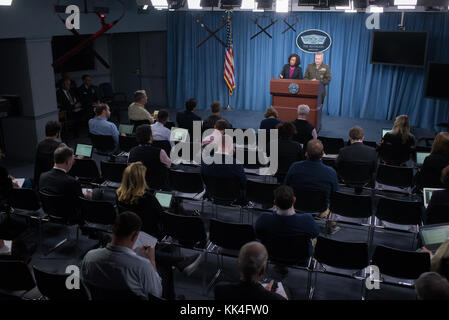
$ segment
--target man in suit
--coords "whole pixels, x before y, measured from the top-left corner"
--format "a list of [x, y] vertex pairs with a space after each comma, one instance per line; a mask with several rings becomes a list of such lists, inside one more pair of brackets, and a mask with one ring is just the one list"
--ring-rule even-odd
[[309, 64], [304, 75], [304, 79], [315, 81], [319, 81], [323, 84], [322, 103], [323, 103], [326, 94], [326, 90], [325, 86], [329, 84], [331, 80], [331, 74], [329, 65], [323, 63], [323, 53], [318, 51], [315, 55], [315, 61], [313, 64]]
[[364, 138], [364, 132], [362, 128], [357, 125], [349, 130], [350, 145], [341, 149], [336, 160], [337, 169], [340, 169], [341, 163], [346, 162], [368, 163], [373, 173], [375, 169], [377, 162], [377, 153], [375, 149], [367, 145], [363, 144]]
[[[210, 106], [212, 114], [203, 122], [202, 130], [205, 131], [205, 130], [214, 128], [216, 122], [221, 119], [225, 119], [221, 117], [222, 107], [220, 102], [216, 101], [214, 101]], [[232, 125], [231, 125], [228, 120], [228, 129], [232, 129]]]
[[83, 74], [82, 79], [83, 84], [78, 88], [78, 94], [81, 104], [84, 109], [88, 110], [91, 115], [93, 110], [92, 111], [93, 106], [95, 103], [99, 103], [99, 94], [98, 89], [96, 86], [92, 85], [92, 80], [90, 76], [88, 75], [84, 75]]
[[38, 144], [36, 152], [35, 160], [34, 177], [34, 183], [36, 188], [39, 189], [39, 179], [42, 173], [46, 172], [52, 169], [54, 164], [54, 151], [62, 144], [59, 140], [60, 133], [61, 129], [61, 124], [56, 121], [48, 121], [45, 127], [46, 138]]
[[58, 108], [63, 111], [67, 112], [67, 121], [73, 122], [74, 135], [78, 138], [78, 130], [80, 125], [87, 120], [84, 110], [81, 104], [78, 100], [76, 96], [76, 90], [72, 90], [70, 87], [71, 83], [71, 79], [66, 79], [62, 82], [62, 86], [57, 90], [57, 100]]
[[296, 129], [296, 133], [293, 138], [293, 139], [301, 144], [304, 149], [307, 145], [308, 141], [312, 139], [317, 139], [317, 134], [316, 130], [313, 125], [308, 122], [307, 117], [310, 111], [310, 106], [303, 104], [299, 105], [297, 110], [298, 114], [297, 120], [292, 121]]
[[196, 115], [194, 112], [195, 109], [197, 104], [197, 100], [193, 98], [192, 98], [188, 100], [187, 100], [185, 104], [186, 110], [183, 112], [179, 112], [176, 117], [176, 120], [178, 127], [187, 129], [189, 132], [190, 138], [192, 141], [193, 129], [193, 122], [196, 121], [200, 121], [202, 120], [200, 116]]
[[251, 300], [255, 301], [278, 300], [285, 300], [285, 298], [275, 292], [271, 291], [274, 280], [263, 286], [260, 282], [263, 277], [267, 267], [268, 254], [264, 245], [258, 242], [250, 242], [241, 247], [238, 259], [238, 261], [241, 277], [240, 282], [233, 284], [222, 284], [215, 286], [214, 292], [216, 300]]
[[299, 80], [303, 79], [303, 77], [302, 68], [298, 65], [300, 65], [300, 57], [296, 54], [291, 54], [288, 59], [288, 63], [284, 65], [281, 74], [278, 76], [282, 79], [295, 79]]
[[[83, 194], [80, 183], [73, 177], [68, 174], [73, 165], [75, 159], [73, 150], [65, 145], [64, 145], [57, 148], [54, 152], [54, 167], [49, 171], [42, 174], [39, 183], [39, 190], [51, 195], [63, 195], [67, 200], [67, 208], [75, 208], [79, 206], [79, 197], [83, 197]], [[92, 195], [89, 191], [85, 194], [91, 197]]]

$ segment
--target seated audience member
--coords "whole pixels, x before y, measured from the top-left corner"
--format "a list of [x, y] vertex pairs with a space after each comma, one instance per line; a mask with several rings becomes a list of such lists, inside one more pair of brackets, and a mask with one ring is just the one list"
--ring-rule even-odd
[[449, 281], [445, 278], [443, 278], [440, 274], [433, 272], [426, 272], [421, 275], [415, 282], [415, 289], [416, 295], [418, 300], [449, 300]]
[[[270, 212], [264, 213], [257, 220], [255, 227], [257, 238], [262, 240], [270, 238], [270, 235], [274, 236], [277, 235], [293, 236], [299, 234], [305, 234], [309, 236], [311, 240], [316, 238], [319, 234], [320, 230], [312, 215], [304, 213], [296, 213], [294, 206], [296, 199], [292, 188], [285, 185], [280, 185], [274, 192], [274, 203], [276, 207], [276, 211], [274, 213]], [[310, 241], [310, 246], [309, 251], [312, 256], [313, 251], [312, 241]]]
[[423, 187], [434, 187], [439, 188], [443, 186], [440, 179], [442, 170], [449, 165], [449, 132], [441, 132], [437, 134], [433, 143], [430, 155], [425, 158], [421, 171], [419, 175], [419, 184]]
[[306, 160], [293, 163], [287, 173], [285, 180], [285, 184], [292, 187], [295, 192], [306, 189], [307, 190], [311, 190], [322, 191], [326, 193], [328, 202], [329, 204], [330, 195], [334, 192], [338, 190], [338, 181], [336, 173], [334, 169], [324, 164], [321, 160], [324, 154], [323, 143], [317, 139], [308, 141], [306, 155]]
[[165, 110], [160, 110], [157, 116], [157, 122], [152, 125], [151, 126], [153, 138], [153, 141], [169, 141], [172, 148], [174, 144], [170, 139], [171, 134], [171, 130], [164, 126], [167, 122], [168, 118], [168, 112]]
[[362, 128], [357, 125], [349, 130], [350, 145], [341, 149], [336, 160], [337, 169], [342, 162], [353, 162], [370, 164], [373, 173], [375, 169], [377, 162], [377, 154], [375, 149], [367, 145], [363, 144], [364, 138], [364, 132]]
[[62, 144], [59, 140], [60, 133], [61, 129], [61, 124], [56, 121], [48, 121], [45, 127], [46, 138], [38, 144], [36, 152], [35, 160], [34, 175], [34, 183], [37, 190], [39, 186], [39, 179], [41, 174], [48, 171], [52, 169], [54, 164], [54, 151]]
[[448, 261], [449, 259], [449, 238], [448, 238], [441, 244], [435, 252], [435, 254], [431, 253], [433, 252], [429, 250], [425, 247], [422, 247], [420, 251], [429, 253], [431, 260], [431, 271], [436, 272], [441, 275], [443, 276], [447, 276], [448, 275], [444, 273], [448, 271], [449, 270], [444, 270], [444, 268], [443, 263]]
[[229, 123], [224, 119], [219, 119], [215, 124], [213, 133], [203, 138], [202, 145], [204, 146], [213, 143], [217, 144], [217, 142], [221, 142], [221, 139], [224, 137], [226, 145], [233, 144], [232, 138], [229, 135], [225, 135], [225, 130], [228, 129]]
[[104, 290], [121, 291], [121, 292], [130, 291], [140, 298], [148, 300], [150, 295], [157, 297], [162, 297], [162, 281], [156, 266], [155, 255], [155, 249], [151, 246], [140, 248], [140, 251], [143, 256], [137, 255], [133, 248], [141, 229], [142, 223], [141, 219], [135, 214], [131, 212], [124, 212], [118, 216], [113, 227], [112, 241], [104, 248], [95, 249], [88, 252], [83, 259], [81, 267], [81, 278], [86, 285]]
[[[425, 212], [425, 216], [427, 220], [434, 214], [436, 214], [436, 210], [439, 210], [437, 206], [445, 206], [449, 209], [449, 166], [446, 166], [441, 173], [441, 183], [444, 190], [438, 190], [433, 192], [428, 206]], [[447, 212], [449, 218], [449, 211], [448, 213]]]
[[[218, 120], [222, 119], [221, 115], [222, 109], [221, 103], [217, 101], [215, 101], [210, 106], [212, 114], [203, 122], [203, 128], [202, 126], [203, 131], [214, 128], [215, 124]], [[228, 129], [232, 128], [232, 125], [231, 125], [228, 120]]]
[[185, 104], [186, 110], [182, 112], [178, 112], [176, 118], [176, 120], [178, 127], [183, 128], [188, 130], [191, 139], [192, 141], [193, 129], [193, 122], [196, 121], [202, 121], [201, 117], [195, 114], [194, 111], [197, 105], [197, 100], [193, 98], [192, 98], [188, 100], [187, 100]]
[[294, 140], [300, 143], [304, 148], [311, 139], [317, 139], [317, 133], [315, 127], [307, 121], [307, 116], [310, 111], [310, 107], [306, 105], [298, 105], [298, 115], [297, 119], [292, 122], [296, 128], [296, 135], [294, 136]]
[[[240, 189], [240, 201], [244, 201], [245, 197], [246, 183], [247, 181], [243, 166], [233, 155], [233, 146], [232, 139], [230, 136], [219, 133], [216, 137], [212, 136], [213, 139], [209, 141], [216, 145], [215, 147], [217, 151], [211, 156], [205, 158], [201, 165], [201, 174], [206, 177], [214, 177], [228, 179], [234, 179], [239, 181]], [[216, 126], [221, 128], [222, 124], [225, 123], [223, 120], [217, 121]], [[217, 128], [216, 131], [220, 131]]]
[[415, 149], [415, 138], [410, 132], [410, 125], [409, 120], [407, 115], [401, 115], [396, 118], [394, 123], [392, 131], [390, 133], [386, 133], [381, 142], [378, 149], [381, 157], [384, 162], [388, 164], [395, 165], [399, 165], [409, 160], [411, 156]]
[[128, 110], [128, 117], [131, 122], [135, 121], [136, 122], [142, 122], [146, 121], [149, 124], [153, 124], [154, 120], [153, 116], [145, 109], [145, 105], [147, 102], [147, 96], [145, 90], [139, 90], [134, 93], [134, 102], [129, 105]]
[[264, 286], [259, 282], [262, 280], [267, 267], [268, 255], [267, 251], [263, 244], [256, 242], [249, 242], [240, 249], [238, 260], [238, 264], [241, 277], [239, 282], [234, 284], [222, 284], [216, 285], [214, 289], [215, 299], [218, 300], [251, 300], [255, 301], [278, 300], [286, 300], [280, 295], [271, 291], [273, 280]]
[[279, 163], [277, 172], [282, 175], [286, 174], [291, 165], [295, 162], [299, 161], [304, 160], [304, 153], [302, 148], [300, 144], [292, 139], [296, 131], [295, 126], [290, 122], [285, 122], [278, 125], [278, 159]]
[[171, 160], [164, 150], [156, 147], [152, 146], [153, 139], [151, 125], [144, 124], [137, 127], [136, 132], [136, 138], [139, 145], [131, 149], [129, 154], [128, 163], [138, 162], [139, 161], [143, 163], [147, 169], [146, 176], [146, 182], [151, 187], [160, 187], [164, 188], [167, 185], [168, 169], [171, 165]]
[[119, 136], [120, 134], [117, 127], [114, 123], [108, 121], [111, 115], [110, 109], [107, 104], [99, 104], [95, 106], [95, 117], [89, 120], [89, 133], [96, 135], [103, 135], [110, 136], [114, 139], [115, 150], [117, 150], [119, 146]]
[[[150, 191], [145, 180], [146, 167], [140, 162], [136, 162], [129, 165], [124, 171], [121, 186], [116, 192], [119, 206], [138, 215], [142, 221], [142, 231], [160, 239], [164, 236], [161, 227], [161, 222], [163, 217], [164, 211], [157, 199]], [[170, 263], [176, 267], [182, 272], [183, 271], [189, 275], [193, 272], [200, 262], [200, 255], [198, 254], [184, 258], [182, 256], [172, 254], [177, 250], [174, 246], [167, 244], [157, 244], [156, 249], [156, 263], [163, 261]]]
[[78, 135], [79, 126], [85, 121], [85, 113], [80, 102], [78, 100], [76, 96], [76, 87], [73, 91], [70, 87], [70, 79], [65, 79], [62, 83], [61, 87], [57, 91], [57, 100], [58, 108], [63, 111], [67, 112], [67, 120], [73, 122], [74, 134], [76, 138]]
[[271, 106], [272, 107], [268, 108], [264, 114], [265, 119], [261, 121], [260, 125], [260, 129], [270, 130], [271, 129], [275, 129], [278, 124], [282, 122], [278, 117], [278, 112]]
[[76, 179], [68, 174], [74, 163], [74, 155], [73, 150], [65, 145], [64, 145], [57, 148], [54, 152], [54, 167], [49, 171], [41, 174], [39, 184], [39, 191], [41, 191], [51, 195], [64, 195], [68, 201], [67, 207], [77, 207], [79, 203], [78, 198], [83, 196], [81, 185]]
[[82, 78], [82, 84], [78, 89], [78, 95], [81, 103], [83, 107], [91, 113], [92, 108], [94, 104], [98, 104], [100, 102], [99, 99], [99, 94], [98, 89], [96, 86], [92, 85], [92, 80], [90, 76], [88, 75], [83, 75]]

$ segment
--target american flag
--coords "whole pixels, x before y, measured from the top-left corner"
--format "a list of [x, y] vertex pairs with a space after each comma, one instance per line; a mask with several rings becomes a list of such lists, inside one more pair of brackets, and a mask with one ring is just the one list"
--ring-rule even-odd
[[233, 90], [236, 86], [235, 85], [234, 60], [233, 48], [232, 39], [232, 32], [230, 12], [228, 12], [227, 19], [227, 27], [226, 25], [227, 33], [227, 44], [225, 52], [224, 74], [224, 78], [229, 88], [229, 94], [231, 95], [233, 94]]

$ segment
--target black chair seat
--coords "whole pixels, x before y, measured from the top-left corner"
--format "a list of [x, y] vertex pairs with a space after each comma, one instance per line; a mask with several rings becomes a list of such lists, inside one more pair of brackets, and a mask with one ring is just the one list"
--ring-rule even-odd
[[367, 195], [362, 195], [350, 194], [337, 191], [331, 195], [330, 206], [331, 212], [339, 215], [351, 218], [358, 218], [362, 219], [372, 217], [372, 201], [371, 196]]

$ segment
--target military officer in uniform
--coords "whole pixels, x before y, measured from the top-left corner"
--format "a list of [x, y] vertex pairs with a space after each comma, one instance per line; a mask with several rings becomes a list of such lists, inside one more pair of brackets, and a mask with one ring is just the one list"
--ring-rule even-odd
[[322, 102], [323, 104], [326, 93], [325, 86], [329, 84], [331, 80], [331, 74], [329, 65], [323, 63], [323, 53], [318, 51], [315, 55], [315, 63], [308, 65], [304, 75], [304, 79], [313, 80], [317, 80], [321, 81], [323, 85]]

